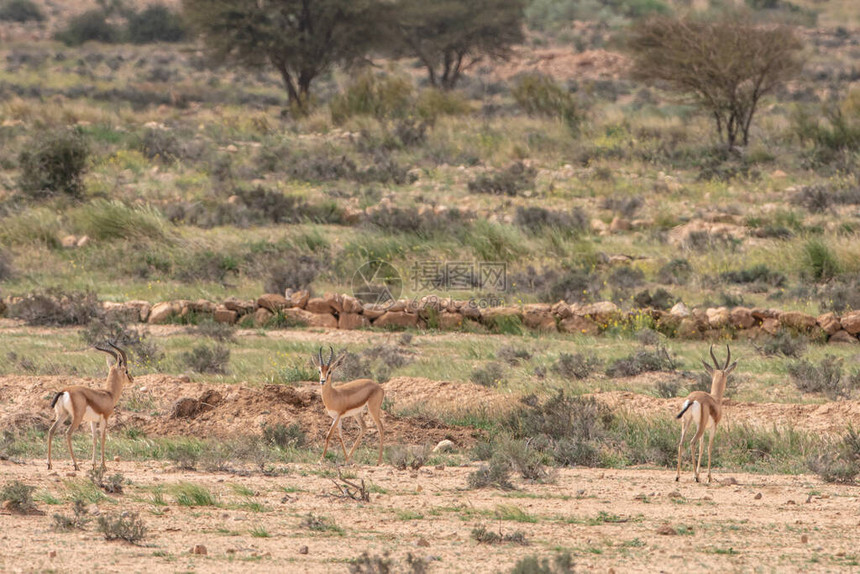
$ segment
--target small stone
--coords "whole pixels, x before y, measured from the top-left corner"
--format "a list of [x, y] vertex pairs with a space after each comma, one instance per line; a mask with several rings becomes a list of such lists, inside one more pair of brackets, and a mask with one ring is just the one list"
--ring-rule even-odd
[[684, 498], [682, 494], [678, 491], [674, 491], [670, 493], [667, 496], [672, 499], [682, 499]]
[[204, 545], [200, 544], [197, 544], [192, 548], [191, 553], [197, 555], [208, 555], [208, 553], [207, 549]]
[[76, 477], [76, 472], [72, 471], [73, 472], [67, 472], [65, 475], [65, 476], [70, 477]]
[[423, 487], [419, 484], [416, 488], [416, 492], [421, 492], [423, 491]]
[[803, 544], [808, 543], [808, 535], [806, 534], [802, 534], [800, 539]]
[[417, 542], [417, 546], [422, 547], [430, 547], [430, 543], [424, 538], [422, 536]]
[[434, 447], [433, 452], [448, 452], [453, 451], [456, 447], [455, 443], [450, 440], [446, 439], [441, 441]]
[[796, 505], [796, 502], [793, 500], [790, 499], [784, 504], [789, 505]]
[[309, 547], [306, 545], [304, 545], [299, 548], [299, 554], [303, 555], [307, 555], [309, 552]]
[[677, 531], [668, 524], [665, 524], [658, 527], [657, 531], [656, 531], [658, 535], [667, 535], [669, 536], [673, 535], [677, 535]]
[[115, 456], [113, 460], [115, 461], [113, 462], [120, 462], [121, 460], [120, 456]]
[[55, 558], [57, 556], [57, 552], [55, 550], [51, 550], [48, 555], [51, 559]]
[[236, 553], [236, 549], [232, 548], [228, 548], [226, 551], [227, 554], [234, 554]]
[[763, 496], [761, 492], [758, 492], [754, 497], [755, 500], [759, 500], [762, 499], [762, 495]]

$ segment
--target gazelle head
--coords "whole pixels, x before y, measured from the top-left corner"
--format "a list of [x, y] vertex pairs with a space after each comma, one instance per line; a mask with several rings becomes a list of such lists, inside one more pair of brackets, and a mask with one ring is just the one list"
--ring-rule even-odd
[[342, 354], [336, 358], [332, 347], [330, 345], [330, 354], [328, 360], [324, 361], [322, 354], [322, 346], [320, 348], [317, 356], [312, 356], [312, 361], [319, 371], [319, 384], [324, 385], [330, 378], [332, 373], [340, 364], [344, 356], [343, 354]]
[[710, 347], [710, 355], [713, 362], [713, 366], [703, 359], [702, 362], [707, 372], [712, 376], [711, 391], [712, 395], [717, 394], [721, 397], [725, 389], [728, 375], [734, 370], [738, 363], [736, 360], [734, 363], [729, 364], [731, 360], [731, 353], [729, 345], [727, 343], [727, 356], [724, 365], [721, 366], [714, 353], [712, 344]]
[[110, 355], [115, 360], [114, 364], [110, 364], [110, 359], [107, 359], [109, 370], [108, 378], [117, 377], [123, 386], [133, 384], [133, 378], [128, 371], [128, 363], [127, 356], [124, 350], [120, 348], [108, 340], [108, 344], [112, 349], [95, 345], [96, 349]]

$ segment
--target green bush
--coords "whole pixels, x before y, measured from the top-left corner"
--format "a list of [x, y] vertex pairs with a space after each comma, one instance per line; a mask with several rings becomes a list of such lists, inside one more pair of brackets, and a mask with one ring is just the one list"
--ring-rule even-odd
[[411, 81], [407, 78], [395, 76], [380, 77], [370, 71], [361, 75], [342, 92], [333, 97], [329, 105], [332, 121], [337, 124], [341, 124], [353, 116], [369, 116], [380, 119], [404, 117], [408, 114], [413, 102], [413, 89]]
[[495, 362], [491, 362], [485, 366], [474, 369], [469, 377], [472, 383], [487, 387], [497, 387], [504, 383], [505, 375], [503, 366], [499, 363]]
[[139, 239], [164, 240], [167, 235], [167, 223], [160, 212], [156, 209], [148, 205], [138, 206], [130, 206], [118, 201], [111, 201], [99, 199], [77, 210], [70, 215], [77, 230], [97, 240], [114, 240]]
[[115, 43], [119, 41], [121, 34], [118, 28], [107, 22], [105, 11], [98, 9], [92, 9], [72, 18], [64, 28], [55, 34], [55, 38], [68, 46], [78, 46], [90, 41], [106, 43]]
[[227, 374], [230, 356], [230, 349], [222, 345], [218, 344], [211, 346], [204, 343], [195, 347], [189, 352], [183, 353], [181, 357], [183, 363], [192, 370], [198, 373]]
[[7, 502], [6, 506], [10, 511], [21, 514], [27, 514], [37, 509], [31, 495], [35, 491], [35, 487], [29, 486], [17, 480], [15, 480], [5, 485], [0, 491], [0, 501]]
[[788, 371], [799, 391], [806, 393], [813, 393], [822, 392], [829, 400], [836, 400], [840, 398], [849, 398], [855, 389], [860, 388], [860, 375], [856, 374], [847, 377], [843, 371], [843, 359], [828, 354], [817, 364], [806, 360], [802, 360], [788, 365]]
[[633, 354], [627, 357], [613, 361], [606, 369], [606, 375], [613, 378], [635, 376], [645, 372], [664, 371], [674, 371], [676, 366], [667, 349], [659, 345], [655, 350], [640, 349]]
[[519, 78], [511, 89], [511, 93], [519, 107], [530, 116], [538, 116], [556, 118], [573, 130], [577, 130], [582, 120], [582, 116], [574, 95], [560, 86], [550, 76], [530, 74]]
[[129, 41], [136, 44], [142, 44], [160, 42], [180, 42], [186, 38], [186, 28], [181, 17], [161, 4], [154, 4], [149, 6], [141, 12], [132, 14], [128, 17], [127, 34]]
[[557, 554], [552, 563], [545, 557], [541, 559], [534, 555], [532, 555], [521, 558], [510, 572], [510, 574], [571, 574], [575, 573], [573, 561], [569, 552]]
[[93, 292], [65, 291], [58, 287], [33, 292], [22, 297], [10, 307], [9, 316], [24, 320], [28, 325], [63, 326], [68, 325], [88, 325], [93, 319], [101, 317], [103, 311], [97, 295]]
[[0, 5], [0, 21], [13, 22], [18, 22], [20, 23], [32, 21], [40, 22], [45, 20], [45, 16], [40, 8], [31, 0], [7, 0]]
[[23, 192], [34, 198], [41, 198], [61, 193], [80, 199], [84, 191], [83, 177], [86, 171], [90, 154], [90, 148], [88, 142], [80, 131], [63, 130], [58, 132], [49, 132], [38, 135], [26, 145], [19, 155], [19, 162], [21, 169], [19, 184]]
[[469, 102], [463, 95], [458, 92], [450, 91], [444, 91], [436, 89], [426, 89], [421, 91], [415, 104], [415, 110], [417, 115], [423, 120], [433, 123], [441, 116], [459, 116], [468, 114], [471, 110]]
[[147, 529], [143, 521], [139, 516], [137, 512], [130, 512], [126, 511], [118, 515], [101, 514], [98, 518], [98, 529], [103, 535], [106, 540], [115, 540], [120, 539], [135, 545], [146, 537]]
[[841, 272], [841, 266], [835, 254], [830, 247], [821, 241], [812, 238], [803, 247], [804, 267], [815, 280], [824, 281], [831, 279]]
[[595, 369], [600, 367], [602, 363], [596, 356], [577, 353], [570, 354], [562, 352], [559, 356], [558, 360], [551, 366], [552, 370], [564, 378], [581, 380], [589, 377]]
[[846, 434], [842, 437], [841, 441], [831, 444], [830, 448], [822, 450], [808, 459], [808, 467], [822, 478], [825, 482], [851, 484], [855, 482], [857, 476], [860, 472], [860, 433], [852, 428], [849, 428]]

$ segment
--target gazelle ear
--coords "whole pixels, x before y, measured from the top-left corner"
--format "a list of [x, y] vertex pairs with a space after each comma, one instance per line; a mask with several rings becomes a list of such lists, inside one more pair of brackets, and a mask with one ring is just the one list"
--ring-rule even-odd
[[724, 370], [725, 374], [728, 375], [735, 369], [739, 361], [735, 361], [728, 367]]
[[714, 367], [712, 366], [704, 360], [701, 361], [705, 369], [709, 374], [713, 374], [714, 371]]
[[343, 353], [339, 355], [329, 364], [329, 370], [334, 369], [340, 366], [346, 356], [346, 353]]

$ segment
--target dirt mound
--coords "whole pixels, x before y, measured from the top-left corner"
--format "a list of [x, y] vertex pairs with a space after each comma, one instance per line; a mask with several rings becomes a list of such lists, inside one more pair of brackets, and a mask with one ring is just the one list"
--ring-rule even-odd
[[[112, 423], [111, 428], [137, 428], [152, 436], [186, 436], [224, 438], [232, 436], [259, 433], [264, 425], [299, 423], [311, 441], [321, 442], [332, 421], [326, 416], [317, 386], [292, 387], [277, 385], [254, 387], [243, 385], [212, 385], [164, 375], [136, 376], [134, 388], [125, 390]], [[65, 386], [79, 384], [99, 388], [104, 381], [66, 377], [0, 376], [0, 428], [47, 428], [54, 415], [48, 404], [54, 393]], [[449, 439], [462, 446], [474, 442], [474, 430], [444, 424], [428, 413], [442, 411], [430, 410], [416, 416], [404, 416], [387, 413], [383, 416], [387, 443], [424, 444]], [[392, 379], [385, 387], [396, 398], [398, 388], [416, 396], [420, 385], [417, 379]], [[431, 404], [434, 389], [453, 384], [425, 380], [429, 390], [420, 395]], [[356, 422], [346, 421], [343, 426], [347, 435], [353, 434], [359, 426]], [[375, 432], [372, 422], [368, 420], [371, 432]]]
[[506, 409], [511, 402], [512, 395], [501, 393], [495, 390], [470, 383], [463, 383], [447, 381], [438, 381], [417, 377], [397, 377], [390, 380], [383, 385], [388, 400], [392, 402], [396, 411], [405, 412], [413, 411], [437, 414], [455, 414], [464, 412], [485, 410], [489, 412], [495, 412]]
[[[794, 404], [738, 402], [726, 398], [723, 403], [725, 424], [746, 424], [758, 427], [768, 427], [791, 428], [796, 430], [814, 433], [842, 434], [848, 426], [860, 427], [860, 401], [843, 401], [820, 404]], [[663, 399], [629, 392], [614, 391], [594, 394], [594, 397], [614, 410], [622, 410], [645, 417], [652, 417], [656, 415], [676, 415], [683, 402], [682, 398]]]

